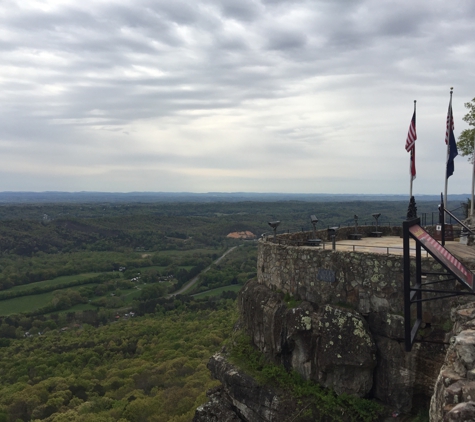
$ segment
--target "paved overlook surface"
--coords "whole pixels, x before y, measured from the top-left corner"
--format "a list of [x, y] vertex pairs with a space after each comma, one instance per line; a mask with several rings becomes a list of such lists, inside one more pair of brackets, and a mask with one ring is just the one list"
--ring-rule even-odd
[[[379, 238], [366, 237], [359, 240], [341, 240], [336, 242], [336, 250], [341, 251], [348, 251], [378, 253], [384, 254], [401, 255], [403, 254], [403, 240], [401, 237], [393, 236], [387, 236]], [[445, 248], [458, 258], [464, 261], [469, 261], [475, 263], [475, 247], [462, 244], [458, 241], [447, 241], [445, 244]], [[411, 255], [415, 255], [415, 242], [411, 239], [410, 241]], [[331, 242], [325, 242], [323, 247], [331, 250], [332, 246]], [[425, 251], [421, 252], [425, 257]]]

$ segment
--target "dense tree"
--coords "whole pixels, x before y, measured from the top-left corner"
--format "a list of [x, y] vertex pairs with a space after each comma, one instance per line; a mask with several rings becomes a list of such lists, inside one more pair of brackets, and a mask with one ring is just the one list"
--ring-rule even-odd
[[475, 134], [475, 98], [470, 101], [464, 104], [469, 111], [463, 118], [463, 120], [473, 127], [462, 131], [458, 139], [457, 145], [458, 149], [462, 156], [467, 156], [470, 161], [473, 161], [474, 140]]
[[190, 421], [196, 408], [206, 400], [205, 391], [217, 383], [210, 378], [206, 365], [208, 358], [230, 334], [237, 315], [235, 307], [226, 305], [220, 310], [193, 310], [173, 311], [167, 315], [160, 315], [124, 320], [95, 329], [90, 326], [62, 331], [55, 330], [44, 335], [5, 342], [0, 346], [0, 421], [28, 420], [53, 422], [74, 421], [150, 421]]

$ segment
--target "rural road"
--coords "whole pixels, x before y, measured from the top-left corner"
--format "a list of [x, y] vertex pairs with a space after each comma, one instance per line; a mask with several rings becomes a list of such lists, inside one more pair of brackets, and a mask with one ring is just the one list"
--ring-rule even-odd
[[209, 266], [188, 282], [182, 286], [179, 290], [174, 292], [174, 293], [168, 295], [168, 297], [172, 297], [182, 293], [190, 288], [196, 284], [202, 274], [206, 272], [210, 269], [213, 264], [218, 264], [223, 258], [234, 250], [237, 246], [234, 246], [229, 249], [222, 255], [218, 258]]

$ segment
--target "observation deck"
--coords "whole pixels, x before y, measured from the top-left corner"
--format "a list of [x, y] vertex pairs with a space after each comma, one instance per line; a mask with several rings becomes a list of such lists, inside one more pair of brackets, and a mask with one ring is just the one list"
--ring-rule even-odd
[[[314, 237], [313, 231], [279, 234], [275, 237], [272, 235], [263, 236], [263, 240], [273, 243], [277, 243], [281, 245], [294, 246], [313, 249], [330, 250], [345, 252], [372, 253], [388, 255], [403, 255], [403, 250], [402, 227], [379, 227], [382, 233], [382, 237], [370, 237], [373, 227], [360, 227], [361, 240], [348, 239], [349, 235], [354, 234], [354, 229], [344, 227], [337, 230], [335, 236], [335, 246], [329, 235], [328, 229], [316, 231], [316, 235], [322, 241], [318, 247], [307, 242]], [[445, 248], [460, 260], [475, 265], [475, 247], [462, 244], [458, 239], [455, 241], [445, 241]], [[410, 242], [411, 254], [415, 254], [415, 243], [412, 239]], [[433, 232], [433, 226], [424, 227], [429, 233]], [[426, 252], [423, 256], [428, 256]]]

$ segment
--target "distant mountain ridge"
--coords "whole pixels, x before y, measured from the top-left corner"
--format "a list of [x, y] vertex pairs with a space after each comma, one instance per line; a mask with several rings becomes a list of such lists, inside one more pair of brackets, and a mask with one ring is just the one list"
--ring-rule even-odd
[[[82, 203], [89, 202], [93, 203], [128, 202], [148, 203], [161, 202], [232, 202], [255, 201], [263, 202], [290, 201], [319, 202], [377, 201], [408, 201], [408, 195], [372, 194], [324, 194], [282, 193], [222, 192], [195, 193], [187, 192], [131, 192], [125, 193], [103, 192], [63, 192], [57, 191], [35, 192], [7, 192], [0, 192], [0, 203], [4, 204], [35, 203]], [[416, 202], [440, 200], [440, 195], [415, 195]], [[456, 194], [447, 196], [450, 201], [465, 201], [472, 196], [468, 194]]]

